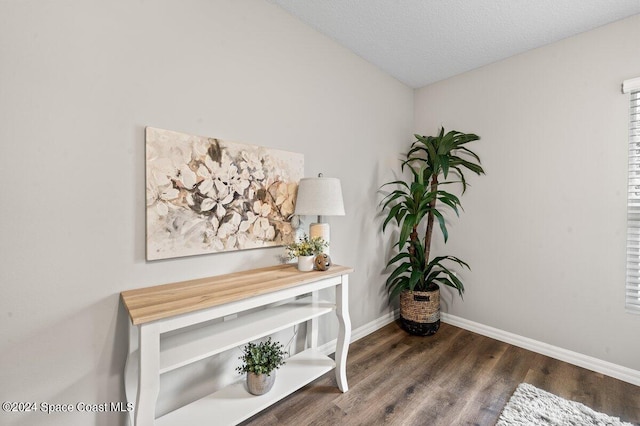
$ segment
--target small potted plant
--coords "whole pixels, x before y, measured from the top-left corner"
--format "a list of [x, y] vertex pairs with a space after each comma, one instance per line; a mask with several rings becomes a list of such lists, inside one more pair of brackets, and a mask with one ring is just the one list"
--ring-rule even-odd
[[286, 355], [281, 344], [276, 342], [272, 342], [270, 337], [266, 342], [254, 343], [248, 343], [243, 350], [243, 355], [239, 358], [244, 363], [236, 369], [239, 373], [246, 373], [247, 386], [250, 393], [254, 395], [261, 395], [267, 393], [272, 387], [275, 381], [276, 369], [285, 364], [284, 357]]
[[312, 271], [314, 268], [314, 257], [322, 253], [324, 249], [328, 246], [327, 242], [321, 237], [315, 237], [311, 238], [306, 234], [304, 234], [301, 240], [292, 243], [285, 246], [287, 251], [287, 259], [290, 260], [296, 258], [298, 259], [298, 269], [303, 272]]

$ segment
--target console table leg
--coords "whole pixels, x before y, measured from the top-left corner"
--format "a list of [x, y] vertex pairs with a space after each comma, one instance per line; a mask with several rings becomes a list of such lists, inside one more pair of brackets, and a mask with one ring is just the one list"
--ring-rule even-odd
[[[138, 334], [138, 326], [133, 325], [131, 321], [129, 323], [129, 350], [125, 365], [124, 376], [125, 392], [127, 403], [132, 403], [135, 409], [135, 404], [137, 395], [138, 377], [137, 370], [139, 363], [137, 355], [139, 355], [138, 350], [139, 339]], [[128, 419], [127, 426], [134, 426], [134, 417], [135, 411], [132, 411], [127, 414]]]
[[155, 418], [155, 409], [157, 398], [159, 391], [159, 334], [158, 329], [155, 324], [149, 324], [147, 325], [141, 325], [139, 329], [139, 355], [138, 386], [135, 413], [135, 426], [153, 426]]
[[339, 324], [339, 328], [335, 355], [336, 369], [336, 377], [339, 389], [343, 392], [348, 392], [348, 386], [346, 372], [346, 364], [349, 344], [351, 336], [351, 323], [348, 310], [348, 275], [342, 275], [342, 284], [336, 286], [336, 308]]
[[[318, 321], [317, 317], [307, 321], [307, 343], [309, 348], [317, 348], [318, 344]], [[313, 291], [311, 294], [311, 300], [312, 304], [317, 304], [319, 300], [318, 291]]]

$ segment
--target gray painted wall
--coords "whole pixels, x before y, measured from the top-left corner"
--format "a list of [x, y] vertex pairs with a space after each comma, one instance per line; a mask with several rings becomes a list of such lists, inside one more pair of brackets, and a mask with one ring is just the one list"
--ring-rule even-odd
[[[276, 264], [283, 249], [265, 249], [145, 263], [144, 129], [146, 125], [304, 153], [307, 177], [322, 173], [342, 180], [347, 216], [331, 219], [333, 260], [356, 267], [351, 280], [351, 315], [356, 328], [389, 312], [380, 279], [384, 245], [375, 225], [378, 185], [391, 177], [391, 167], [413, 127], [413, 91], [267, 2], [218, 0], [160, 1], [94, 1], [0, 2], [0, 180], [3, 186], [0, 207], [0, 287], [0, 400], [63, 403], [124, 401], [122, 375], [127, 347], [127, 318], [118, 296], [124, 290]], [[123, 415], [74, 413], [47, 416], [39, 413], [21, 414], [0, 412], [0, 425], [112, 425], [124, 422]], [[212, 382], [236, 373], [217, 369], [214, 360], [190, 367], [182, 377], [167, 377], [162, 386], [179, 394], [205, 392]], [[159, 403], [161, 412], [171, 406], [172, 396], [163, 391]], [[222, 358], [222, 362], [237, 358], [239, 352]]]
[[624, 312], [628, 122], [629, 97], [620, 93], [622, 80], [640, 76], [640, 15], [589, 32], [464, 74], [415, 91], [415, 130], [422, 134], [433, 134], [441, 127], [479, 134], [483, 139], [475, 145], [488, 175], [471, 179], [472, 186], [461, 200], [465, 210], [459, 219], [451, 219], [450, 241], [444, 248], [440, 239], [439, 252], [456, 255], [470, 262], [473, 272], [465, 272], [467, 287], [464, 301], [450, 297], [448, 312], [466, 319], [640, 371], [640, 316]]

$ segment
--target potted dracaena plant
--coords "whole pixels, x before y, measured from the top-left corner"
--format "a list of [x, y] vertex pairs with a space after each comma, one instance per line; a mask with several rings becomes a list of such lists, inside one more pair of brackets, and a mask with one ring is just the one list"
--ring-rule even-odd
[[[454, 288], [462, 297], [464, 284], [450, 267], [456, 265], [470, 269], [469, 265], [457, 257], [448, 255], [432, 256], [431, 247], [435, 222], [437, 221], [446, 244], [448, 236], [444, 210], [449, 209], [459, 215], [460, 199], [452, 193], [444, 190], [441, 186], [460, 183], [463, 194], [468, 186], [464, 171], [470, 171], [478, 175], [484, 174], [479, 157], [467, 147], [468, 143], [481, 139], [476, 135], [450, 131], [446, 135], [443, 127], [437, 136], [425, 136], [415, 135], [416, 139], [402, 163], [402, 170], [408, 169], [411, 174], [411, 181], [396, 180], [382, 185], [397, 187], [383, 198], [381, 205], [386, 216], [382, 227], [384, 232], [391, 221], [399, 227], [399, 235], [397, 243], [398, 253], [388, 262], [387, 267], [394, 266], [386, 282], [391, 300], [400, 295], [400, 317], [403, 328], [414, 335], [432, 335], [438, 330], [440, 323], [440, 301], [439, 284]], [[424, 229], [424, 236], [419, 235]]]

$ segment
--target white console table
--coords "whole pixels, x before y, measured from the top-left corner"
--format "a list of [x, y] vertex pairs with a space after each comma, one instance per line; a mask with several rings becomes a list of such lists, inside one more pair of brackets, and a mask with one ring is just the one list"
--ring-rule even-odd
[[[346, 363], [351, 327], [348, 311], [348, 275], [354, 269], [334, 264], [328, 271], [299, 272], [293, 265], [280, 265], [253, 270], [121, 292], [121, 298], [130, 315], [129, 352], [125, 368], [125, 383], [127, 400], [136, 403], [130, 419], [135, 426], [202, 425], [234, 425], [250, 417], [334, 368], [339, 389], [343, 392], [347, 391]], [[275, 385], [269, 393], [258, 397], [250, 395], [245, 389], [244, 382], [237, 382], [199, 400], [155, 419], [156, 402], [160, 384], [160, 375], [167, 372], [303, 322], [307, 322], [308, 349], [288, 358], [286, 364], [278, 370]], [[334, 311], [338, 315], [339, 327], [335, 356], [335, 361], [317, 351], [317, 318]], [[317, 300], [318, 290], [335, 287], [335, 303]], [[240, 313], [237, 318], [201, 327], [190, 326]], [[243, 311], [264, 307], [243, 315]]]

